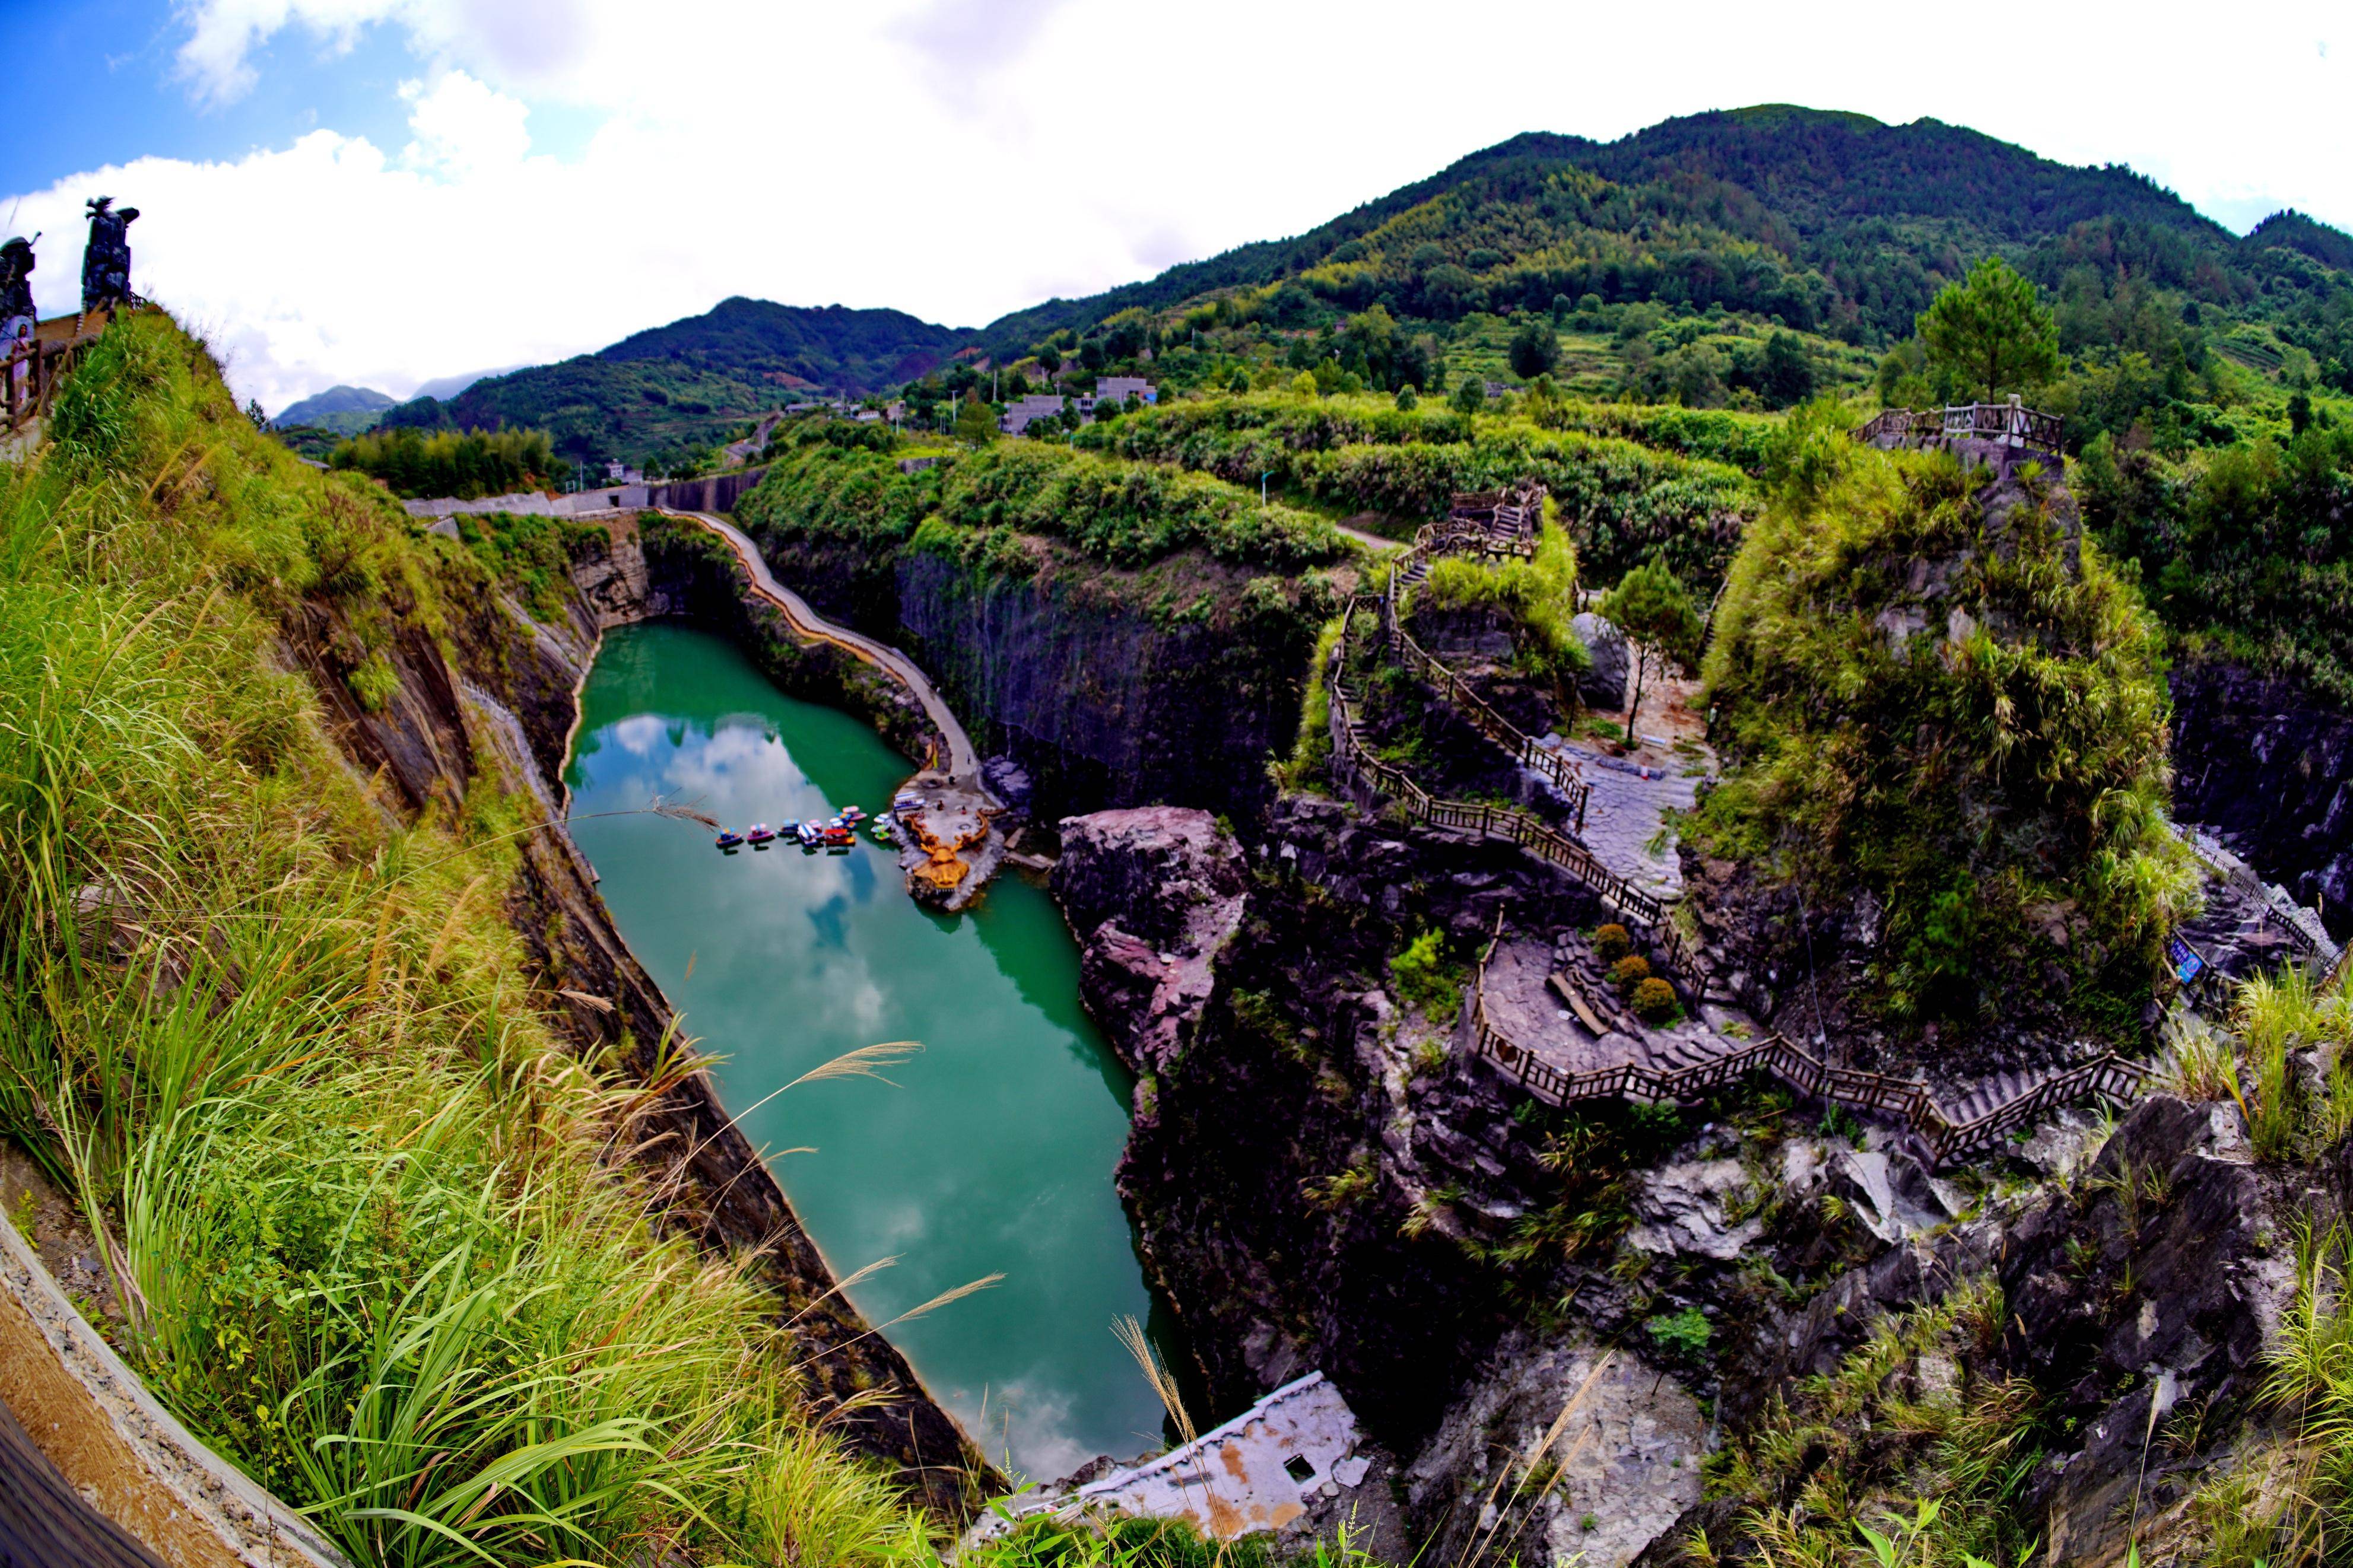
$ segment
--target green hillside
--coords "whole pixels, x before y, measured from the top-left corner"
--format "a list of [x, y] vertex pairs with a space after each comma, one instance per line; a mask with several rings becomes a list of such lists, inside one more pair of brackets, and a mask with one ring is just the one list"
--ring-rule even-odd
[[343, 436], [353, 436], [374, 427], [385, 412], [396, 405], [396, 399], [373, 389], [340, 384], [290, 405], [275, 417], [274, 424], [285, 429], [306, 427], [326, 430]]
[[1518, 135], [1290, 239], [1261, 241], [1083, 300], [1050, 301], [965, 332], [889, 310], [808, 310], [741, 299], [570, 361], [483, 380], [447, 402], [421, 398], [386, 414], [395, 426], [545, 428], [560, 464], [619, 458], [671, 472], [694, 468], [762, 411], [818, 392], [905, 389], [920, 417], [947, 422], [946, 402], [979, 385], [984, 363], [1012, 372], [981, 395], [1018, 395], [1056, 377], [1076, 390], [1105, 373], [1145, 374], [1176, 392], [1291, 389], [1305, 372], [1320, 392], [1454, 392], [1466, 378], [1519, 387], [1543, 373], [1572, 397], [1773, 411], [1827, 391], [1915, 400], [1936, 395], [1907, 342], [1915, 315], [1980, 257], [2003, 256], [2056, 308], [2068, 374], [2042, 400], [2068, 416], [2070, 447], [2140, 428], [2159, 447], [2214, 447], [2285, 427], [2287, 397], [2353, 389], [2353, 238], [2295, 213], [2281, 213], [2242, 239], [2130, 169], [2072, 167], [1965, 128], [1770, 105], [1671, 120], [1609, 143], [1543, 132]]
[[387, 413], [385, 425], [423, 428], [536, 428], [549, 431], [558, 458], [565, 464], [615, 459], [679, 468], [691, 452], [731, 440], [746, 421], [789, 400], [845, 392], [860, 395], [922, 375], [940, 363], [970, 335], [890, 310], [809, 309], [733, 297], [706, 313], [636, 334], [597, 353], [477, 381], [446, 402], [421, 396]]

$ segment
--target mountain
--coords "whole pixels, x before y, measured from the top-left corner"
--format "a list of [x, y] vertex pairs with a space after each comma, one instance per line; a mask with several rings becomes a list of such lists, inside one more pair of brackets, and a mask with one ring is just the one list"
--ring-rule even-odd
[[506, 374], [527, 367], [520, 364], [510, 364], [498, 367], [433, 379], [419, 385], [409, 395], [410, 400], [430, 397], [445, 401], [454, 397], [479, 381], [494, 376]]
[[1672, 119], [1609, 143], [1537, 132], [1514, 137], [1288, 240], [1256, 243], [1083, 300], [1056, 300], [999, 319], [981, 333], [991, 353], [1015, 355], [1055, 331], [1082, 331], [1124, 309], [1163, 310], [1209, 291], [1295, 281], [1325, 301], [1352, 310], [1379, 301], [1395, 316], [1450, 320], [1480, 310], [1546, 309], [1556, 295], [1754, 310], [1864, 344], [1903, 336], [1938, 289], [1982, 254], [2001, 253], [2052, 289], [2086, 264], [2115, 280], [2128, 274], [2221, 306], [2242, 306], [2284, 270], [2282, 250], [2344, 270], [2353, 239], [2296, 214], [2280, 214], [2243, 241], [2146, 177], [2125, 168], [2063, 165], [1980, 132], [1927, 119], [1892, 126], [1862, 115], [1768, 105]]
[[386, 414], [385, 424], [427, 427], [533, 427], [548, 430], [559, 459], [589, 462], [616, 458], [637, 463], [723, 442], [746, 421], [797, 396], [839, 392], [863, 395], [927, 374], [971, 339], [971, 332], [928, 323], [899, 310], [795, 307], [735, 297], [705, 313], [635, 334], [595, 353], [477, 380], [448, 398], [424, 395]]
[[272, 422], [282, 427], [310, 426], [328, 430], [338, 435], [351, 435], [374, 427], [384, 412], [396, 405], [396, 400], [387, 395], [373, 389], [340, 384], [288, 405]]
[[[2242, 238], [2129, 168], [2066, 166], [1972, 130], [1926, 119], [1893, 126], [1860, 114], [1769, 105], [1672, 119], [1609, 142], [1538, 132], [1510, 138], [1291, 238], [1256, 242], [1081, 300], [1050, 300], [968, 332], [887, 310], [807, 309], [739, 298], [576, 359], [484, 379], [445, 400], [425, 395], [385, 415], [391, 425], [544, 427], [565, 460], [679, 458], [727, 439], [753, 416], [797, 395], [892, 388], [977, 348], [1004, 363], [1055, 337], [1065, 349], [1130, 309], [1161, 319], [1087, 351], [1123, 367], [1187, 327], [1222, 327], [1217, 352], [1305, 369], [1331, 351], [1323, 332], [1377, 304], [1429, 344], [1421, 375], [1501, 374], [1514, 314], [1577, 310], [1584, 335], [1562, 364], [1564, 381], [1589, 391], [1622, 384], [1627, 345], [1648, 331], [1649, 353], [1720, 354], [1727, 372], [1704, 396], [1644, 383], [1641, 395], [1704, 402], [1749, 375], [1741, 359], [1779, 325], [1796, 330], [1821, 385], [1854, 385], [1945, 285], [1986, 254], [2005, 256], [2062, 302], [2062, 328], [2071, 354], [2139, 353], [2165, 374], [2201, 363], [2203, 333], [2244, 363], [2277, 366], [2288, 346], [2306, 349], [2324, 377], [2353, 385], [2353, 237], [2289, 211]], [[1620, 307], [1650, 304], [1728, 321], [1720, 342], [1693, 346], [1690, 323], [1630, 327]], [[1181, 359], [1167, 356], [1155, 373], [1184, 384]], [[1216, 299], [1239, 308], [1197, 315]]]

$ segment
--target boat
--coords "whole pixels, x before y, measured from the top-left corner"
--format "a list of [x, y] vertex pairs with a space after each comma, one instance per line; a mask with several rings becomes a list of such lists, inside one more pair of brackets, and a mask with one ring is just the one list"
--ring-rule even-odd
[[867, 817], [868, 814], [861, 808], [853, 805], [844, 808], [839, 814], [838, 819], [853, 826]]
[[729, 830], [723, 830], [718, 835], [715, 841], [716, 847], [723, 850], [732, 850], [745, 842], [744, 835]]
[[776, 837], [776, 829], [765, 823], [754, 823], [744, 834], [744, 840], [756, 847], [765, 844]]
[[823, 830], [822, 826], [813, 821], [803, 821], [797, 825], [796, 837], [804, 847], [813, 849], [818, 847], [822, 839]]
[[826, 848], [830, 852], [844, 851], [855, 843], [853, 832], [848, 825], [837, 822], [827, 826], [823, 834], [823, 841]]
[[873, 819], [870, 826], [870, 833], [876, 842], [883, 844], [893, 843], [896, 835], [892, 824], [888, 817]]

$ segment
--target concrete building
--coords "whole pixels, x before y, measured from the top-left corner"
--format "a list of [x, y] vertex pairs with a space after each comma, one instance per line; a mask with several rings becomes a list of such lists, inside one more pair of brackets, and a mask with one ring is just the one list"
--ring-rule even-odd
[[[1061, 394], [1031, 394], [1009, 404], [999, 420], [999, 429], [1007, 435], [1018, 436], [1025, 434], [1029, 426], [1039, 419], [1061, 414], [1066, 401]], [[1081, 404], [1082, 413], [1086, 405]]]
[[1177, 1448], [1070, 1489], [1031, 1490], [1001, 1500], [1010, 1521], [992, 1511], [965, 1534], [966, 1546], [1006, 1533], [1022, 1518], [1047, 1511], [1070, 1521], [1126, 1517], [1184, 1520], [1215, 1541], [1231, 1542], [1252, 1533], [1282, 1531], [1316, 1511], [1345, 1500], [1366, 1480], [1370, 1459], [1358, 1452], [1363, 1440], [1355, 1417], [1339, 1391], [1315, 1371], [1268, 1394], [1242, 1415]]
[[1100, 378], [1093, 396], [1097, 402], [1106, 399], [1124, 404], [1131, 395], [1145, 405], [1156, 405], [1157, 386], [1144, 378], [1114, 376]]

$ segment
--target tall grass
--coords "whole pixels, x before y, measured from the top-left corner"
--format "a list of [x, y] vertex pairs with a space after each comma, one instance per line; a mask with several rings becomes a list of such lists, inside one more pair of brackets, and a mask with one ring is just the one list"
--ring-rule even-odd
[[47, 447], [25, 467], [0, 469], [0, 1123], [79, 1195], [127, 1307], [123, 1350], [197, 1433], [313, 1518], [358, 1560], [405, 1564], [720, 1558], [874, 1564], [930, 1559], [927, 1532], [878, 1479], [845, 1459], [803, 1405], [792, 1345], [742, 1259], [713, 1258], [655, 1228], [649, 1186], [630, 1171], [629, 1089], [568, 1056], [534, 1009], [521, 945], [500, 915], [517, 869], [511, 835], [538, 809], [491, 781], [397, 827], [322, 735], [311, 693], [277, 649], [298, 617], [330, 618], [363, 643], [397, 626], [441, 636], [445, 605], [472, 581], [464, 552], [421, 537], [356, 481], [310, 474], [239, 417], [208, 356], [159, 316], [115, 325], [62, 387]]

